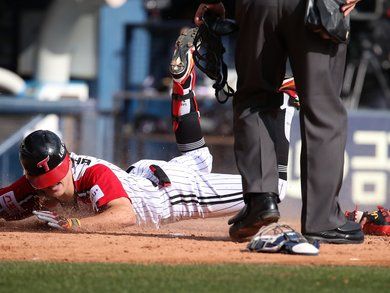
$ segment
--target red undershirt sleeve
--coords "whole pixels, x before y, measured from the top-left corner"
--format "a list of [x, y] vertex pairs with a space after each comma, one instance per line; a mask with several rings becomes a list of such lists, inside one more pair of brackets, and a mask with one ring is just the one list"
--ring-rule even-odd
[[120, 180], [110, 168], [102, 164], [97, 164], [97, 165], [90, 167], [86, 172], [83, 177], [83, 183], [81, 186], [84, 190], [89, 189], [90, 193], [90, 199], [92, 203], [95, 210], [98, 211], [105, 205], [111, 201], [119, 198], [124, 197], [129, 198]]

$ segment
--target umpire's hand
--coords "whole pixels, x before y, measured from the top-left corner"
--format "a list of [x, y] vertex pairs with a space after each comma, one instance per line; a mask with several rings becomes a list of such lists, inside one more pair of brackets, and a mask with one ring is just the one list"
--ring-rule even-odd
[[341, 10], [346, 17], [353, 9], [354, 9], [356, 4], [358, 4], [356, 3], [362, 0], [347, 0], [344, 2], [346, 2], [341, 8]]
[[217, 16], [223, 18], [224, 20], [225, 16], [225, 10], [224, 6], [220, 1], [219, 3], [211, 4], [200, 4], [195, 14], [194, 21], [197, 27], [198, 26], [199, 26], [203, 24], [203, 23], [202, 19], [205, 12], [207, 11], [211, 12]]

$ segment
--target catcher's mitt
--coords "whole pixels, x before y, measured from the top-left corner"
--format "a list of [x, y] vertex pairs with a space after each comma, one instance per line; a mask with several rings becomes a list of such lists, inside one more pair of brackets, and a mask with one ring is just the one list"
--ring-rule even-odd
[[228, 74], [228, 69], [226, 64], [223, 59], [223, 55], [225, 52], [221, 37], [232, 34], [239, 29], [234, 20], [217, 18], [212, 14], [205, 12], [202, 19], [203, 23], [197, 30], [193, 42], [194, 47], [193, 58], [197, 68], [207, 75], [211, 79], [214, 81], [213, 87], [215, 90], [215, 94], [216, 98], [219, 103], [225, 103], [228, 99], [234, 95], [234, 91], [227, 82]]
[[381, 206], [377, 206], [378, 210], [370, 212], [364, 211], [358, 211], [356, 207], [355, 210], [351, 212], [348, 211], [344, 213], [348, 220], [354, 221], [360, 224], [362, 229], [365, 234], [369, 235], [390, 236], [390, 211]]
[[284, 224], [272, 223], [272, 224], [262, 227], [256, 235], [252, 239], [249, 243], [247, 247], [249, 251], [258, 252], [270, 252], [268, 253], [278, 252], [290, 254], [311, 255], [318, 255], [319, 251], [319, 243], [310, 244], [302, 235], [294, 230], [289, 226]]

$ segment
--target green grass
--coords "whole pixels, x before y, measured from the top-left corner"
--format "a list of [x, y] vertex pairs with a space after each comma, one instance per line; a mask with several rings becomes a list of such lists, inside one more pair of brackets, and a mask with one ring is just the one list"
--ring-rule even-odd
[[117, 292], [274, 292], [370, 292], [381, 292], [387, 288], [390, 277], [390, 268], [372, 267], [340, 267], [318, 266], [281, 266], [259, 265], [179, 265], [175, 266], [155, 265], [111, 264], [95, 263], [91, 264], [79, 263], [50, 263], [28, 262], [0, 262], [0, 292], [106, 292], [110, 293]]

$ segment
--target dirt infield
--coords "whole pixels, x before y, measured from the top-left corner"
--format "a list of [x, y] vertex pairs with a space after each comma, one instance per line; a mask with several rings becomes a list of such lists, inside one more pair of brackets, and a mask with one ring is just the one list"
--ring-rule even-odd
[[[31, 230], [23, 232], [23, 226], [16, 228], [8, 229], [4, 222], [0, 222], [0, 260], [52, 261], [65, 262], [116, 262], [139, 263], [190, 264], [209, 263], [250, 263], [273, 264], [320, 265], [349, 265], [390, 266], [390, 237], [367, 236], [363, 245], [321, 245], [319, 256], [297, 256], [278, 254], [250, 253], [245, 251], [245, 244], [235, 243], [228, 240], [226, 218], [194, 220], [185, 221], [167, 225], [158, 230], [150, 228], [131, 228], [121, 231], [81, 234], [71, 234], [48, 231]], [[281, 222], [292, 224], [288, 221]], [[291, 226], [297, 228], [296, 224]]]

